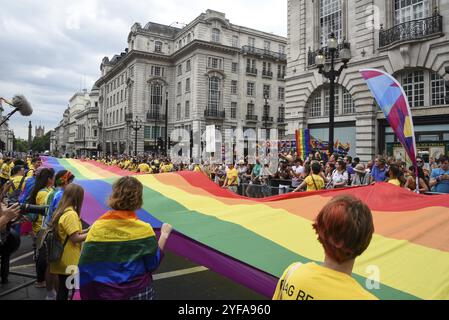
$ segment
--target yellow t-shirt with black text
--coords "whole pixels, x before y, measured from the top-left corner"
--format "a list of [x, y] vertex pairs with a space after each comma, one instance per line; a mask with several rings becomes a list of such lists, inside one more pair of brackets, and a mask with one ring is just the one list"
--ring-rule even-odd
[[347, 274], [336, 271], [326, 267], [321, 266], [315, 263], [308, 263], [300, 266], [290, 274], [286, 282], [284, 280], [287, 274], [288, 270], [296, 264], [293, 264], [287, 268], [277, 284], [276, 290], [273, 296], [273, 300], [377, 300], [379, 299], [366, 290], [352, 277]]

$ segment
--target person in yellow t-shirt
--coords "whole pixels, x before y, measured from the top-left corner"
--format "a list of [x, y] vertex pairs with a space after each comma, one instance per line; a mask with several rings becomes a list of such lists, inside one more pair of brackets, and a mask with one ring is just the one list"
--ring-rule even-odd
[[372, 215], [368, 206], [361, 201], [351, 196], [339, 196], [330, 201], [319, 213], [313, 226], [324, 249], [325, 257], [323, 264], [309, 263], [305, 264], [295, 263], [288, 267], [280, 278], [273, 296], [273, 300], [374, 300], [378, 298], [368, 291], [352, 277], [352, 272], [356, 258], [362, 254], [369, 246], [374, 230]]
[[325, 184], [324, 180], [320, 175], [321, 169], [321, 165], [316, 162], [312, 164], [312, 173], [304, 179], [304, 180], [293, 192], [297, 192], [301, 190], [305, 187], [307, 187], [306, 191], [308, 192], [321, 190], [324, 189]]
[[68, 289], [65, 283], [68, 277], [76, 271], [72, 266], [77, 267], [81, 253], [81, 243], [85, 241], [88, 230], [82, 230], [82, 226], [80, 216], [84, 195], [84, 191], [82, 187], [73, 183], [68, 185], [65, 189], [58, 208], [54, 212], [51, 224], [57, 231], [58, 238], [64, 248], [60, 261], [50, 262], [50, 273], [58, 275], [59, 281], [59, 285], [57, 293], [57, 300], [68, 300]]
[[137, 172], [145, 173], [146, 174], [150, 174], [152, 173], [152, 169], [151, 168], [148, 164], [144, 162], [145, 163], [142, 163], [138, 165]]
[[160, 167], [160, 173], [167, 173], [172, 171], [173, 166], [169, 164], [168, 160], [164, 161], [162, 165]]
[[389, 178], [388, 183], [397, 186], [401, 186], [401, 183], [399, 179], [398, 179], [400, 172], [400, 170], [398, 166], [394, 164], [392, 165], [391, 165], [388, 171]]
[[2, 187], [5, 183], [9, 181], [10, 177], [11, 169], [12, 159], [8, 158], [6, 158], [0, 169], [0, 187]]
[[[10, 181], [6, 184], [5, 185], [4, 194], [8, 196], [12, 195], [14, 191], [20, 191], [24, 188], [24, 167], [19, 165], [16, 165], [11, 171], [11, 177]], [[20, 187], [21, 182], [22, 186]], [[20, 188], [21, 190], [19, 190], [19, 186]]]
[[238, 172], [236, 168], [235, 168], [233, 164], [230, 164], [226, 173], [226, 176], [223, 184], [223, 188], [226, 188], [235, 193], [237, 193], [238, 181]]
[[41, 167], [42, 163], [41, 159], [38, 157], [34, 157], [30, 162], [26, 176], [26, 180], [27, 179], [31, 177], [35, 174], [36, 170]]
[[[41, 168], [36, 171], [36, 178], [34, 186], [29, 195], [29, 204], [42, 206], [47, 204], [47, 198], [52, 189], [54, 182], [55, 171], [51, 168]], [[32, 223], [32, 228], [34, 235], [34, 243], [37, 281], [35, 287], [42, 288], [46, 287], [45, 278], [47, 267], [47, 259], [44, 248], [37, 250], [36, 245], [37, 235], [42, 227], [43, 217], [35, 213], [30, 213], [28, 216]]]

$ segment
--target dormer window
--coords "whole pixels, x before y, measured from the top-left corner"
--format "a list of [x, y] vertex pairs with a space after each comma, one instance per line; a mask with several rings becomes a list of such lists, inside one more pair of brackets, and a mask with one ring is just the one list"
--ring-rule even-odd
[[216, 43], [220, 42], [220, 30], [216, 28], [213, 28], [212, 31], [212, 42], [218, 42]]

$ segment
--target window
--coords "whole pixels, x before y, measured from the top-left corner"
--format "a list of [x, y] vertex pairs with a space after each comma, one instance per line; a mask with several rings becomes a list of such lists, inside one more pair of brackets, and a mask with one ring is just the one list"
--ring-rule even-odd
[[190, 78], [189, 78], [187, 79], [186, 80], [186, 92], [190, 92], [191, 88], [190, 90]]
[[158, 41], [155, 41], [155, 50], [153, 50], [157, 53], [161, 53], [162, 51], [162, 44], [163, 46], [162, 42]]
[[428, 16], [429, 4], [428, 0], [394, 0], [394, 7], [395, 25], [399, 24], [413, 20], [416, 20], [424, 18]]
[[152, 66], [151, 69], [151, 75], [154, 76], [163, 77], [164, 75], [164, 68], [159, 66]]
[[271, 98], [271, 86], [269, 85], [263, 85], [263, 94], [265, 99], [265, 96], [268, 96], [268, 98]]
[[222, 68], [222, 59], [211, 57], [209, 57], [208, 60], [208, 68], [216, 69], [221, 70]]
[[250, 96], [254, 96], [255, 92], [255, 83], [251, 82], [248, 82], [247, 85], [247, 95]]
[[237, 86], [238, 82], [236, 80], [232, 80], [231, 83], [231, 94], [236, 95], [237, 93]]
[[285, 100], [285, 88], [281, 87], [279, 87], [278, 90], [278, 100], [281, 101]]
[[355, 113], [355, 105], [352, 98], [351, 94], [345, 89], [343, 89], [343, 114], [350, 114]]
[[163, 98], [162, 95], [162, 85], [158, 84], [152, 84], [150, 88], [150, 113], [153, 115], [159, 115], [162, 105]]
[[336, 37], [339, 41], [343, 38], [342, 33], [342, 0], [320, 0], [320, 16], [321, 38], [321, 46], [325, 47], [330, 34], [334, 33]]
[[239, 37], [234, 35], [232, 38], [232, 47], [239, 47]]
[[182, 75], [182, 64], [180, 64], [179, 66], [178, 64], [177, 70], [177, 74], [178, 76]]
[[[324, 91], [324, 116], [328, 116], [329, 115], [330, 105], [330, 91], [327, 87]], [[339, 87], [335, 87], [335, 101], [334, 114], [337, 115], [339, 114]]]
[[177, 87], [177, 95], [181, 95], [182, 93], [182, 82], [178, 82]]
[[265, 76], [270, 76], [272, 75], [271, 70], [271, 63], [269, 62], [263, 62], [263, 69], [262, 74]]
[[123, 94], [123, 88], [120, 93], [120, 102], [123, 102], [124, 99]]
[[285, 77], [286, 66], [284, 65], [278, 65], [278, 79], [284, 79]]
[[190, 59], [186, 61], [186, 72], [190, 72], [191, 70], [191, 61]]
[[236, 119], [237, 108], [237, 104], [236, 102], [232, 102], [231, 105], [231, 119]]
[[282, 104], [279, 108], [279, 119], [285, 120], [285, 108]]
[[218, 112], [220, 106], [221, 100], [221, 82], [220, 78], [216, 77], [211, 77], [209, 80], [209, 93], [208, 106], [209, 110], [213, 110]]
[[220, 42], [220, 30], [216, 28], [213, 28], [212, 31], [212, 42]]
[[248, 40], [248, 46], [252, 48], [255, 48], [255, 38], [249, 37]]
[[434, 106], [445, 105], [445, 98], [446, 94], [445, 81], [442, 77], [440, 77], [438, 73], [434, 72], [431, 72], [431, 105]]
[[278, 50], [279, 53], [281, 54], [285, 54], [285, 45], [279, 45]]
[[247, 115], [251, 116], [254, 115], [254, 104], [252, 103], [248, 103], [247, 106]]
[[410, 107], [420, 107], [424, 106], [424, 86], [425, 88], [424, 79], [424, 71], [420, 70], [410, 72], [403, 74], [402, 78], [402, 82], [404, 90], [409, 100]]
[[309, 108], [309, 116], [312, 117], [317, 117], [321, 116], [321, 92], [319, 92], [316, 96], [312, 98], [312, 100], [311, 104]]
[[192, 37], [190, 33], [187, 35], [187, 42], [190, 43], [192, 39], [191, 40]]
[[232, 65], [232, 73], [237, 73], [238, 71], [238, 63], [233, 62]]
[[187, 101], [185, 103], [185, 117], [186, 119], [190, 118], [190, 103], [191, 102]]
[[247, 59], [247, 71], [254, 71], [256, 68], [256, 60], [254, 59]]
[[181, 115], [182, 111], [181, 109], [181, 105], [179, 102], [177, 105], [176, 119], [179, 120], [181, 120]]
[[271, 43], [268, 41], [264, 41], [264, 50], [266, 51], [270, 51], [271, 49]]

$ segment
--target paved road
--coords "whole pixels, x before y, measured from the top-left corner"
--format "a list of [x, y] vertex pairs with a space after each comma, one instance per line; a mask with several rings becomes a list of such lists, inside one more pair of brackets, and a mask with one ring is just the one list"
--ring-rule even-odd
[[[163, 261], [160, 267], [154, 275], [156, 293], [156, 298], [162, 300], [263, 300], [265, 298], [258, 294], [219, 275], [193, 263], [182, 257], [167, 252]], [[0, 285], [0, 294], [21, 285], [26, 286], [6, 296], [0, 297], [0, 300], [41, 300], [45, 299], [46, 293], [46, 289], [38, 289], [34, 287], [33, 278], [10, 274], [9, 283], [5, 285]], [[32, 244], [30, 239], [22, 237], [22, 243], [20, 248], [14, 255], [12, 259], [20, 258], [11, 264], [11, 271], [35, 275], [35, 270], [32, 255], [28, 255], [32, 250]]]

